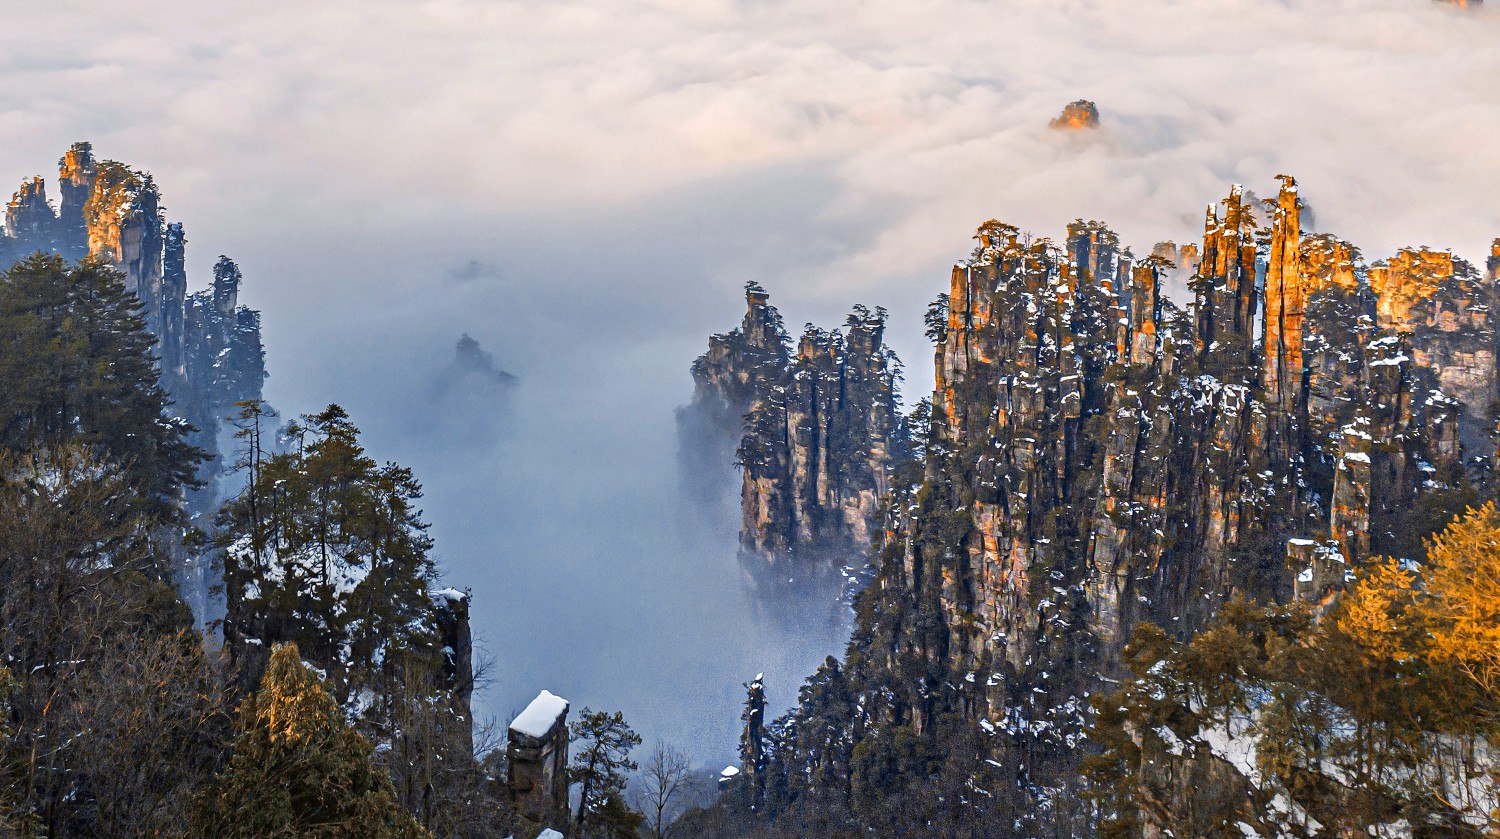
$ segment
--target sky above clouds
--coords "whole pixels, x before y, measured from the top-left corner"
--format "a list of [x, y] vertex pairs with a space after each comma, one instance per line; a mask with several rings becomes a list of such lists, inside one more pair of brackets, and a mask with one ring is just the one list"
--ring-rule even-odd
[[[773, 698], [790, 699], [797, 675], [838, 646], [835, 632], [760, 627], [737, 590], [732, 513], [711, 522], [675, 503], [673, 408], [691, 395], [687, 368], [710, 334], [738, 323], [744, 280], [764, 283], [790, 324], [837, 324], [853, 302], [887, 306], [913, 399], [932, 381], [920, 316], [981, 221], [992, 216], [1059, 239], [1073, 217], [1104, 219], [1138, 250], [1199, 236], [1203, 208], [1237, 182], [1269, 194], [1280, 172], [1297, 176], [1319, 227], [1352, 239], [1374, 260], [1405, 244], [1448, 247], [1480, 263], [1500, 225], [1500, 7], [1465, 13], [1423, 0], [709, 0], [508, 2], [381, 0], [215, 4], [168, 0], [116, 3], [16, 0], [0, 11], [9, 38], [0, 55], [0, 180], [55, 173], [53, 162], [74, 139], [155, 174], [171, 218], [186, 223], [192, 284], [202, 287], [219, 252], [236, 257], [247, 275], [242, 299], [263, 311], [272, 401], [290, 415], [336, 400], [350, 408], [376, 455], [410, 462], [428, 487], [427, 509], [451, 583], [476, 589], [476, 625], [496, 660], [486, 706], [501, 718], [543, 687], [593, 707], [621, 707], [647, 731], [715, 756], [732, 754], [740, 683], [767, 669]], [[451, 402], [431, 397], [461, 332], [473, 335], [518, 382], [507, 400]], [[1097, 101], [1103, 127], [1081, 135], [1053, 132], [1046, 123], [1077, 97]]]

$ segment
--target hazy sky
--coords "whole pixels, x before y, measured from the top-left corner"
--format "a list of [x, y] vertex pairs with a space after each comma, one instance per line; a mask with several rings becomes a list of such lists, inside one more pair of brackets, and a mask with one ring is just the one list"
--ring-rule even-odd
[[[202, 288], [218, 253], [236, 257], [247, 276], [242, 300], [263, 310], [272, 402], [290, 414], [338, 401], [350, 409], [375, 453], [416, 467], [450, 583], [475, 589], [475, 625], [496, 661], [484, 707], [502, 718], [544, 686], [582, 706], [621, 708], [650, 736], [672, 738], [721, 761], [733, 752], [740, 684], [765, 668], [774, 700], [789, 700], [798, 674], [837, 645], [827, 632], [780, 633], [755, 625], [737, 589], [732, 516], [708, 520], [675, 502], [673, 409], [691, 394], [687, 368], [709, 335], [739, 321], [745, 279], [766, 284], [793, 329], [807, 319], [833, 326], [854, 301], [888, 306], [912, 394], [931, 386], [920, 316], [980, 221], [994, 216], [1053, 237], [1075, 216], [1109, 221], [1135, 247], [1198, 235], [1203, 207], [1237, 181], [1269, 193], [1279, 172], [1297, 175], [1320, 227], [1354, 239], [1372, 260], [1408, 243], [1451, 248], [1479, 262], [1500, 228], [1500, 8], [1464, 13], [1423, 0], [866, 0], [443, 2], [376, 0], [239, 4], [152, 0], [124, 3], [12, 0], [0, 8], [0, 178], [56, 174], [53, 162], [73, 139], [156, 174], [171, 218], [186, 223], [192, 284]], [[508, 401], [433, 390], [465, 331], [519, 379]], [[1046, 122], [1075, 97], [1097, 101], [1104, 127], [1082, 136], [1050, 132]]]

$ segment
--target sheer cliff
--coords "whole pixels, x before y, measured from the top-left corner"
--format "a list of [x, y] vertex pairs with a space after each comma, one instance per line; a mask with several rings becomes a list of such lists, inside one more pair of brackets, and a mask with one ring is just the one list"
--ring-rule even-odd
[[[1496, 404], [1496, 258], [1485, 276], [1451, 253], [1412, 248], [1369, 266], [1349, 242], [1303, 232], [1297, 183], [1285, 176], [1276, 199], [1259, 202], [1239, 187], [1207, 211], [1201, 245], [1159, 245], [1139, 260], [1101, 223], [1076, 221], [1062, 246], [994, 220], [979, 227], [974, 254], [953, 269], [948, 290], [928, 314], [935, 350], [935, 382], [920, 474], [887, 470], [891, 491], [875, 529], [879, 573], [858, 603], [858, 625], [845, 662], [832, 661], [804, 686], [800, 708], [768, 730], [757, 751], [772, 757], [759, 778], [747, 775], [747, 794], [763, 816], [807, 807], [814, 796], [879, 832], [910, 823], [1005, 826], [972, 835], [1090, 835], [1093, 821], [1079, 772], [1092, 720], [1091, 699], [1130, 674], [1123, 654], [1134, 629], [1149, 622], [1180, 643], [1194, 636], [1233, 599], [1325, 605], [1375, 554], [1412, 555], [1413, 519], [1446, 499], [1487, 494], [1493, 482]], [[754, 485], [746, 468], [746, 546], [757, 545], [757, 499], [791, 491], [792, 472]], [[1192, 299], [1183, 308], [1165, 297], [1163, 284], [1186, 273]]]
[[879, 506], [889, 487], [889, 473], [908, 451], [907, 425], [899, 410], [900, 362], [883, 341], [887, 313], [856, 305], [842, 329], [827, 331], [808, 324], [794, 347], [766, 291], [752, 282], [746, 289], [747, 312], [739, 329], [710, 338], [709, 350], [694, 363], [695, 400], [679, 414], [685, 468], [691, 472], [724, 470], [732, 460], [741, 468], [741, 559], [749, 577], [771, 597], [789, 592], [808, 593], [856, 580], [865, 564]]

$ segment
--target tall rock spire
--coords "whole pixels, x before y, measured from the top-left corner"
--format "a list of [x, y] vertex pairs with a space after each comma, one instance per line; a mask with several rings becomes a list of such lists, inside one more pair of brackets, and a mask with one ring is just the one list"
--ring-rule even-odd
[[1263, 321], [1264, 389], [1270, 408], [1270, 455], [1272, 468], [1289, 468], [1300, 451], [1300, 430], [1305, 427], [1306, 400], [1302, 343], [1306, 293], [1302, 274], [1300, 240], [1300, 211], [1296, 181], [1289, 176], [1281, 176], [1282, 184], [1275, 213], [1265, 284], [1265, 316]]
[[18, 241], [17, 256], [40, 250], [52, 250], [55, 244], [56, 218], [47, 199], [45, 183], [41, 177], [35, 177], [29, 181], [23, 182], [6, 207], [5, 216], [5, 232], [7, 237]]
[[92, 145], [87, 142], [77, 142], [72, 145], [59, 161], [59, 183], [61, 202], [59, 218], [60, 228], [60, 243], [62, 254], [71, 259], [81, 259], [89, 254], [89, 233], [84, 214], [84, 208], [94, 192], [99, 170], [92, 153]]
[[1475, 266], [1447, 251], [1406, 248], [1368, 270], [1370, 288], [1376, 298], [1377, 326], [1408, 336], [1415, 364], [1435, 371], [1442, 393], [1459, 399], [1465, 406], [1462, 435], [1466, 446], [1471, 453], [1493, 450], [1491, 436], [1495, 430], [1493, 406], [1500, 398], [1500, 369], [1497, 365], [1497, 335], [1500, 331], [1496, 313], [1500, 306], [1500, 296], [1494, 284], [1485, 282]]
[[163, 329], [158, 334], [158, 351], [161, 359], [160, 363], [164, 375], [178, 377], [183, 376], [183, 332], [187, 282], [185, 263], [185, 235], [182, 223], [173, 223], [166, 226], [164, 249], [162, 289], [163, 306], [160, 321]]
[[231, 317], [237, 308], [237, 297], [242, 278], [241, 272], [235, 262], [228, 257], [221, 255], [213, 268], [214, 277], [213, 284], [213, 308], [224, 317]]
[[1236, 183], [1222, 205], [1222, 215], [1211, 205], [1206, 218], [1202, 256], [1196, 276], [1190, 284], [1195, 291], [1199, 348], [1203, 353], [1230, 346], [1247, 351], [1258, 298], [1256, 287], [1256, 249], [1251, 232], [1256, 224], [1241, 186]]
[[1219, 262], [1220, 227], [1217, 206], [1209, 203], [1205, 214], [1203, 244], [1198, 267], [1188, 284], [1193, 293], [1194, 336], [1197, 352], [1201, 355], [1216, 339], [1216, 319], [1219, 315], [1216, 304], [1215, 287], [1216, 266]]
[[125, 273], [127, 288], [136, 293], [144, 308], [149, 327], [157, 335], [162, 334], [162, 292], [163, 228], [158, 190], [150, 175], [113, 161], [98, 162], [95, 186], [82, 208], [83, 221], [88, 233], [87, 253], [110, 260]]

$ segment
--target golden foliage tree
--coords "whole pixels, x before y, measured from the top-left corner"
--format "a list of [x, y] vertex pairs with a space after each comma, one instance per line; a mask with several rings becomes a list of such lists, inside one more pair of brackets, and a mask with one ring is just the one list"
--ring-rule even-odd
[[1337, 629], [1355, 643], [1364, 654], [1371, 659], [1401, 663], [1420, 653], [1421, 637], [1414, 623], [1413, 608], [1416, 604], [1418, 593], [1414, 585], [1417, 576], [1394, 559], [1382, 559], [1371, 564], [1342, 599], [1336, 615]]
[[312, 671], [302, 663], [296, 645], [287, 643], [274, 650], [259, 690], [242, 708], [235, 748], [228, 768], [196, 803], [191, 835], [205, 839], [264, 839], [268, 837], [315, 837], [319, 839], [420, 839], [431, 836], [396, 801], [390, 778], [375, 765], [371, 743], [345, 723], [340, 710]]
[[1433, 538], [1428, 547], [1428, 563], [1424, 576], [1427, 596], [1423, 600], [1421, 612], [1430, 637], [1429, 654], [1433, 661], [1454, 664], [1492, 698], [1500, 688], [1500, 514], [1492, 501], [1461, 516]]

